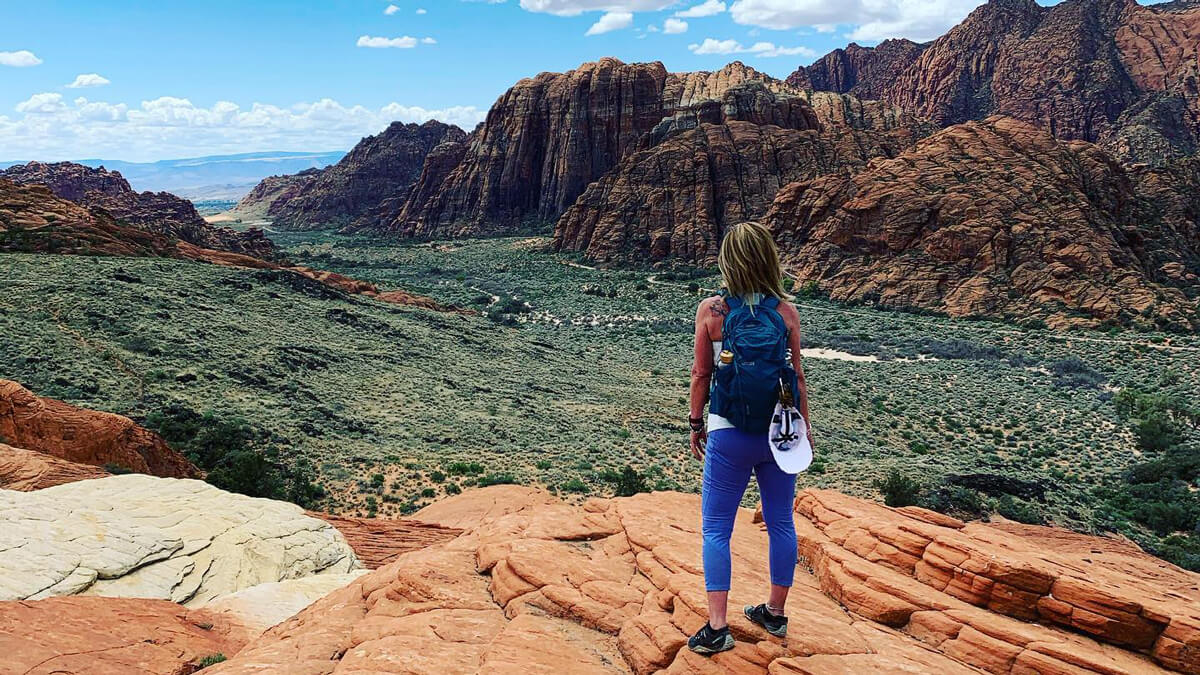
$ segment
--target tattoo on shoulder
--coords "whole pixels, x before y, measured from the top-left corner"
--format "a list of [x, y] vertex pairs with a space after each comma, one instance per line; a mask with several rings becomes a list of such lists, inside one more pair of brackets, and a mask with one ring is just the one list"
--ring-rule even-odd
[[718, 297], [710, 300], [710, 310], [713, 316], [725, 316], [729, 313], [729, 308], [723, 297]]

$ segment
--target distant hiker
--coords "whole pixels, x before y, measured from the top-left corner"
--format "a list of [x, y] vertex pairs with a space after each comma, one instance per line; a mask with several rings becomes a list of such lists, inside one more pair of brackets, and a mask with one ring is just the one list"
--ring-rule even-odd
[[[718, 263], [723, 279], [723, 294], [703, 300], [697, 310], [690, 396], [691, 452], [704, 463], [702, 490], [703, 560], [710, 621], [688, 641], [694, 652], [709, 654], [734, 648], [734, 640], [728, 629], [726, 616], [731, 574], [730, 540], [738, 508], [753, 471], [759, 485], [763, 516], [769, 535], [770, 593], [766, 603], [743, 608], [747, 617], [774, 635], [785, 636], [788, 624], [784, 609], [797, 560], [797, 543], [792, 512], [796, 471], [805, 468], [811, 459], [812, 432], [808, 420], [808, 400], [801, 362], [801, 336], [798, 312], [784, 292], [778, 250], [768, 230], [757, 223], [741, 223], [729, 229], [721, 242]], [[795, 427], [808, 454], [807, 460], [796, 459], [799, 443], [787, 444], [795, 437], [786, 411], [782, 419], [788, 430], [780, 433], [780, 408], [787, 409], [793, 400], [798, 402], [800, 416]], [[702, 414], [712, 398], [707, 420]]]

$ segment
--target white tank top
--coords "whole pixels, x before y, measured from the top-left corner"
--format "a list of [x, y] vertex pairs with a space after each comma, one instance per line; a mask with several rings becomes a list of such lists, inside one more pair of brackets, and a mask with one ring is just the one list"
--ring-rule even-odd
[[[727, 419], [719, 415], [711, 412], [711, 405], [707, 420], [707, 432], [712, 432], [721, 429], [734, 428], [734, 425]], [[722, 341], [712, 341], [713, 357], [714, 368], [719, 368], [721, 365], [719, 356], [722, 349]]]

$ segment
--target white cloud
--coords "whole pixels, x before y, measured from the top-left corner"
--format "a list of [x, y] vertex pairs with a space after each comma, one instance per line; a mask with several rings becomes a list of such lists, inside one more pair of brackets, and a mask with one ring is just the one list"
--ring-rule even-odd
[[378, 48], [395, 48], [410, 49], [415, 47], [419, 44], [436, 44], [436, 40], [430, 37], [418, 38], [407, 36], [391, 38], [364, 35], [359, 37], [356, 43], [357, 47]]
[[67, 85], [68, 88], [80, 88], [95, 87], [110, 84], [110, 80], [95, 73], [77, 75], [73, 82]]
[[423, 8], [419, 8], [415, 11], [417, 15], [423, 15], [427, 14], [427, 10]]
[[718, 0], [706, 0], [705, 2], [675, 13], [675, 17], [688, 18], [699, 18], [706, 17], [721, 13], [726, 11], [726, 3]]
[[384, 15], [393, 15], [401, 10], [399, 7], [391, 3], [384, 11]]
[[778, 30], [790, 30], [806, 26], [828, 26], [838, 24], [854, 26], [847, 37], [859, 40], [880, 40], [892, 37], [904, 37], [918, 41], [926, 41], [937, 37], [959, 22], [978, 5], [980, 0], [844, 0], [835, 4], [824, 0], [735, 0], [730, 8], [733, 20], [740, 24]]
[[633, 21], [633, 16], [632, 12], [612, 11], [604, 14], [586, 31], [585, 36], [597, 35], [627, 28], [631, 26]]
[[663, 32], [666, 34], [680, 34], [685, 33], [688, 29], [688, 22], [674, 18], [668, 18], [664, 21]]
[[816, 56], [817, 52], [807, 47], [786, 47], [778, 46], [773, 43], [764, 41], [757, 42], [747, 48], [735, 39], [719, 40], [712, 38], [706, 38], [702, 43], [689, 45], [688, 49], [697, 55], [718, 54], [722, 55], [737, 54], [750, 54], [765, 58], [800, 55], [807, 56]]
[[377, 133], [393, 121], [420, 122], [435, 118], [470, 130], [484, 118], [486, 112], [472, 106], [458, 106], [434, 110], [392, 102], [375, 110], [356, 105], [347, 106], [330, 99], [284, 107], [255, 102], [248, 109], [224, 100], [207, 107], [197, 106], [186, 98], [162, 97], [135, 105], [94, 101], [81, 97], [68, 102], [57, 92], [38, 93], [16, 106], [16, 117], [0, 116], [0, 144], [6, 159], [35, 159], [51, 161], [97, 156], [135, 161], [257, 150], [291, 151], [348, 148], [364, 136]]
[[562, 16], [577, 16], [585, 12], [602, 11], [613, 13], [627, 13], [641, 11], [656, 11], [664, 9], [676, 4], [677, 0], [520, 0], [520, 7], [530, 12], [547, 13]]
[[0, 51], [0, 65], [14, 67], [26, 67], [35, 66], [44, 62], [31, 52], [27, 50], [20, 50], [11, 52], [5, 51]]

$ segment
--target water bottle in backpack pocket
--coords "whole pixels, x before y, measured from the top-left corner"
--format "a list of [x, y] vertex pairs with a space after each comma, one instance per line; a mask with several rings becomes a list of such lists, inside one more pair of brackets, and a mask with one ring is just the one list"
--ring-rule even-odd
[[756, 304], [748, 304], [738, 298], [728, 297], [726, 302], [730, 309], [723, 322], [721, 347], [733, 354], [731, 363], [717, 369], [714, 374], [710, 402], [710, 411], [727, 419], [737, 428], [750, 433], [767, 432], [782, 385], [796, 397], [797, 377], [788, 358], [788, 329], [777, 309], [779, 299], [771, 296]]

